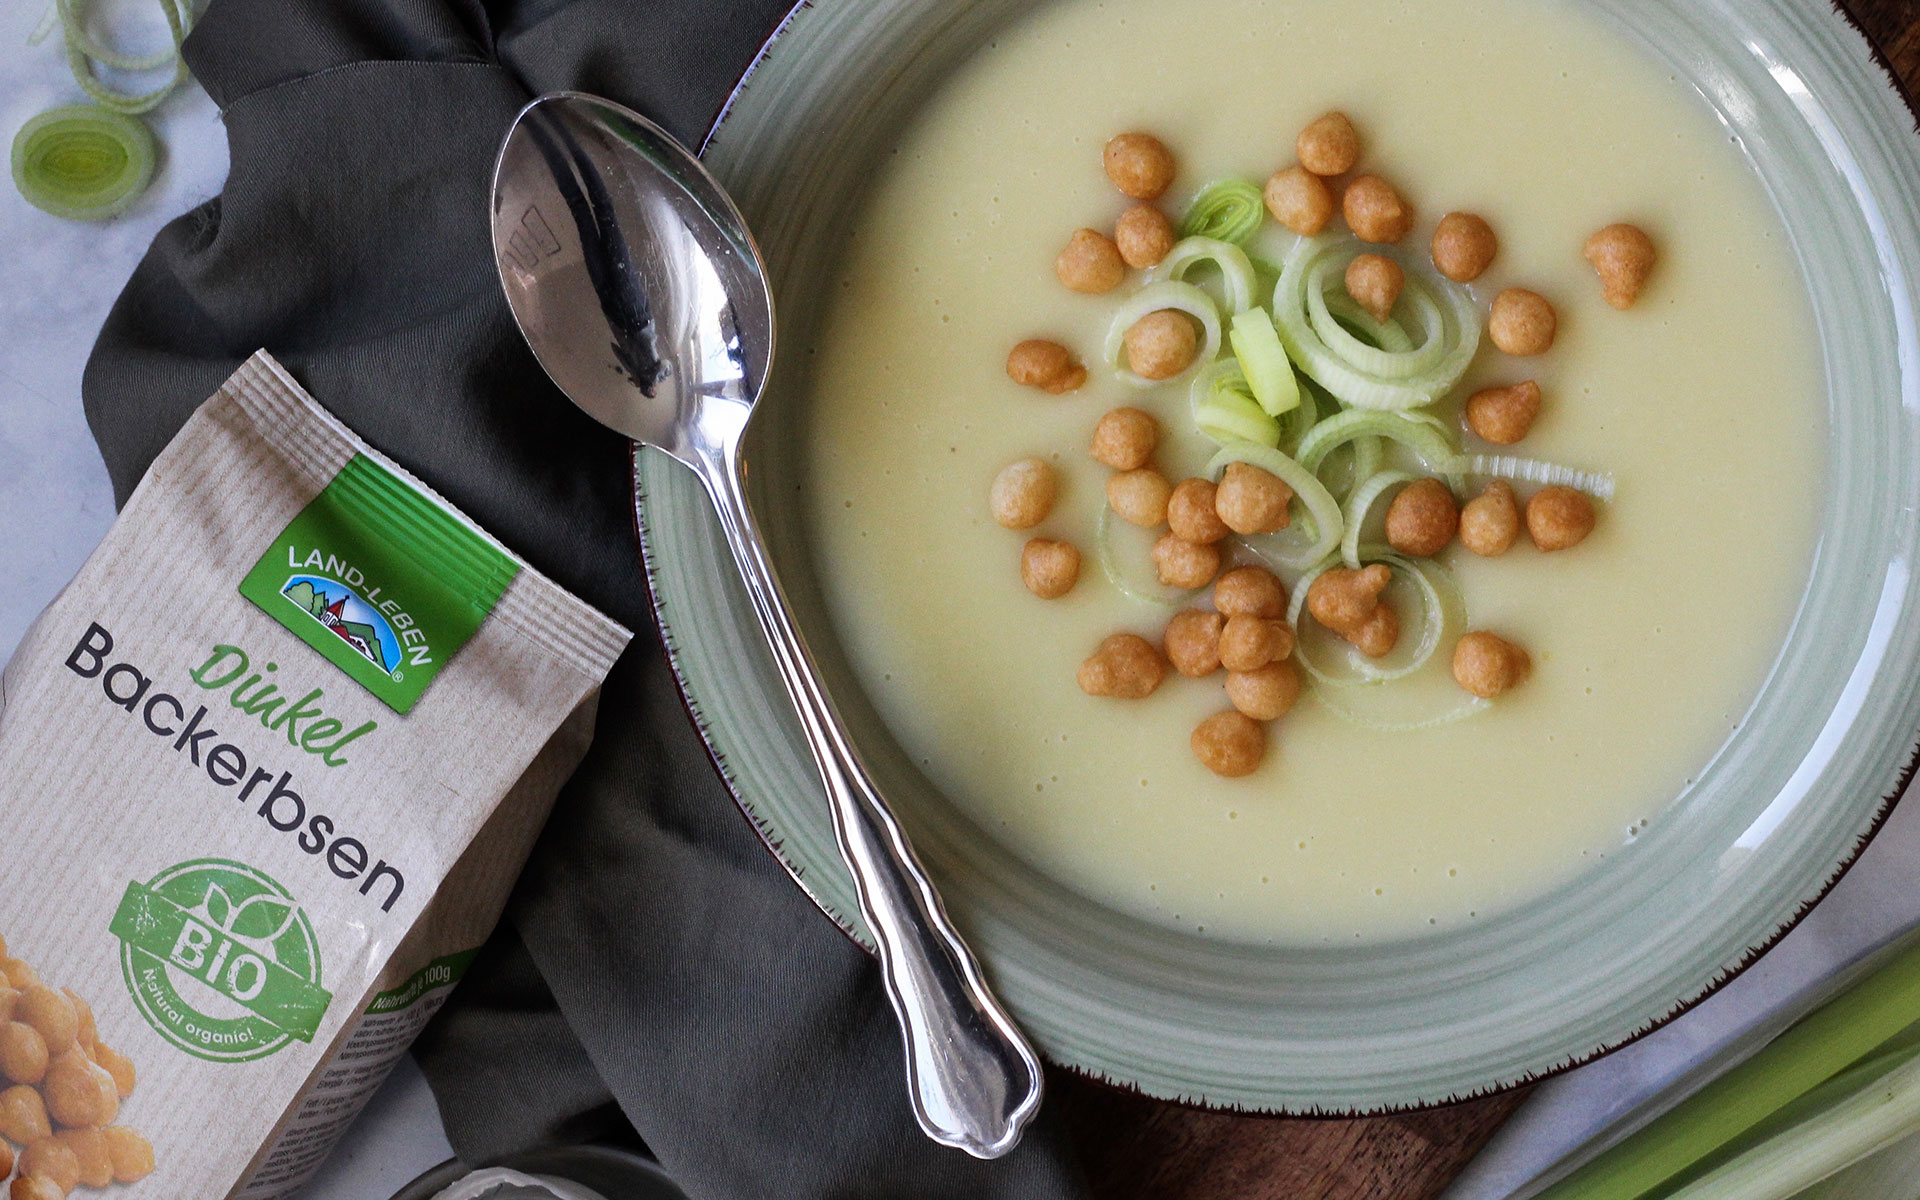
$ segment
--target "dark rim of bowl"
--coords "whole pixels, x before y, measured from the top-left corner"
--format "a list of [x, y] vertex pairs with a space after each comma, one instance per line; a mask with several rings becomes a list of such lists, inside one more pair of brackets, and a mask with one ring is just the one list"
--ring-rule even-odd
[[[1277, 1119], [1314, 1120], [1355, 1120], [1436, 1111], [1484, 1100], [1531, 1086], [1591, 1063], [1635, 1043], [1692, 1010], [1732, 982], [1783, 940], [1844, 878], [1884, 826], [1920, 771], [1920, 735], [1917, 731], [1915, 744], [1892, 789], [1883, 797], [1870, 825], [1812, 898], [1804, 902], [1766, 940], [1748, 950], [1737, 964], [1721, 972], [1690, 998], [1621, 1039], [1547, 1069], [1437, 1102], [1338, 1111], [1291, 1112], [1158, 1096], [1101, 1072], [1048, 1059], [1056, 1068], [1121, 1093], [1197, 1111]], [[783, 843], [743, 794], [721, 751], [714, 746], [707, 722], [691, 692], [666, 633], [654, 580], [655, 566], [642, 511], [646, 499], [638, 484], [636, 447], [634, 526], [642, 557], [649, 601], [661, 631], [661, 642], [684, 709], [723, 784], [765, 848], [799, 886], [803, 895], [864, 953], [873, 954], [847, 921], [830, 909], [803, 883], [801, 870], [783, 855]], [[719, 108], [701, 144], [702, 154], [711, 145], [755, 74], [784, 33], [813, 5], [812, 0], [799, 0], [772, 29]], [[1847, 0], [1832, 0], [1833, 10], [1865, 40], [1871, 59], [1914, 120], [1914, 131], [1920, 135], [1920, 106], [1874, 34], [1862, 23]]]

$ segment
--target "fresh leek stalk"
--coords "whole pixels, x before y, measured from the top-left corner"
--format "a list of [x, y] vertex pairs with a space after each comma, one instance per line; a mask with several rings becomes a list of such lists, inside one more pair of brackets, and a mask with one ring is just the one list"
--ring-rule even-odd
[[[1672, 1187], [1789, 1107], [1854, 1066], [1871, 1067], [1870, 1057], [1920, 1020], [1920, 943], [1915, 943], [1861, 983], [1800, 1021], [1757, 1053], [1541, 1195], [1536, 1200], [1634, 1200], [1668, 1195]], [[1887, 1074], [1876, 1086], [1892, 1081], [1920, 1094], [1920, 1077]], [[1720, 1192], [1707, 1194], [1754, 1200], [1753, 1193]], [[1867, 1105], [1846, 1112], [1864, 1117]]]

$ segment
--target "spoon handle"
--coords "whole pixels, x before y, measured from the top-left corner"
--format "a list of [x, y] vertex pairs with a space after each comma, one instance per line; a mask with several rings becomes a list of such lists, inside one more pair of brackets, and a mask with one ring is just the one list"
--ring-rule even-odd
[[703, 476], [736, 563], [824, 782], [840, 851], [855, 880], [861, 913], [877, 945], [884, 985], [905, 1037], [911, 1103], [918, 1123], [930, 1138], [982, 1158], [997, 1158], [1012, 1150], [1040, 1104], [1043, 1083], [1039, 1058], [986, 984], [977, 960], [961, 938], [893, 813], [874, 787], [820, 681], [815, 664], [797, 630], [745, 501], [737, 439], [727, 438], [725, 446], [703, 456]]

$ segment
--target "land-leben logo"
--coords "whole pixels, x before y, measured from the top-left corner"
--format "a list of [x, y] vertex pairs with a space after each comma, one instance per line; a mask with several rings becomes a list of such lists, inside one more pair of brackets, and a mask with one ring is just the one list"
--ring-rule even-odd
[[266, 547], [238, 588], [246, 599], [395, 712], [407, 714], [436, 676], [475, 633], [518, 568], [503, 552], [379, 464], [361, 455], [350, 462]]
[[368, 586], [365, 572], [342, 557], [314, 548], [303, 554], [291, 544], [287, 548], [288, 575], [279, 593], [298, 610], [307, 615], [388, 676], [403, 682], [405, 667], [431, 667], [435, 661], [429, 635], [397, 597], [385, 594], [379, 585]]

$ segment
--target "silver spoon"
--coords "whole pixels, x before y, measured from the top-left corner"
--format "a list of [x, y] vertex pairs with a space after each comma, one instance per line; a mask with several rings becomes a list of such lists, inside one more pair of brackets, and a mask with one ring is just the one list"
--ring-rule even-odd
[[928, 1137], [988, 1159], [1011, 1151], [1040, 1104], [1042, 1077], [1037, 1056], [987, 986], [893, 815], [865, 771], [794, 624], [745, 499], [742, 440], [773, 355], [773, 302], [757, 247], [736, 208], [694, 155], [640, 115], [596, 97], [562, 92], [539, 98], [521, 111], [502, 145], [493, 183], [492, 234], [502, 283], [516, 321], [546, 371], [579, 407], [602, 424], [669, 454], [693, 470], [705, 485], [825, 784], [840, 850], [855, 880], [862, 914], [877, 943], [885, 988], [904, 1032], [912, 1109]]

